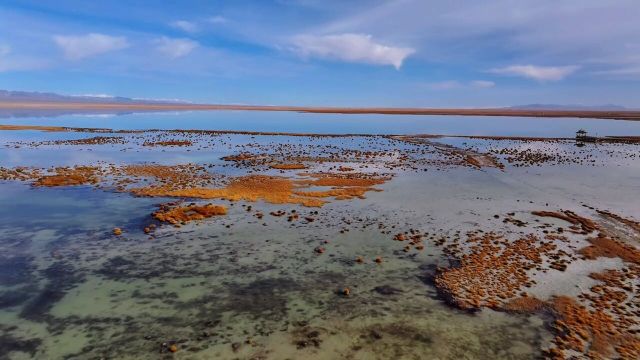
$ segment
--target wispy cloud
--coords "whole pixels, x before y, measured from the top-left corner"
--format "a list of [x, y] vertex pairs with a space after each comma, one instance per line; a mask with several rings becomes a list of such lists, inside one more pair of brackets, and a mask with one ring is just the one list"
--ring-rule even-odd
[[84, 35], [71, 35], [69, 36], [57, 35], [53, 37], [54, 42], [63, 50], [65, 57], [71, 60], [79, 60], [85, 58], [90, 57], [109, 52], [123, 49], [128, 47], [129, 43], [125, 37], [118, 37], [95, 33], [91, 33]]
[[208, 22], [215, 24], [223, 24], [228, 22], [228, 19], [222, 16], [218, 16], [213, 16], [207, 19]]
[[167, 56], [174, 59], [186, 56], [199, 46], [198, 42], [194, 41], [190, 39], [182, 38], [175, 38], [161, 37], [155, 41], [157, 50]]
[[399, 70], [405, 59], [416, 51], [413, 48], [384, 45], [373, 40], [371, 35], [345, 33], [347, 34], [327, 35], [322, 36], [310, 35], [300, 35], [293, 38], [293, 43], [297, 52], [304, 56], [339, 60], [343, 61], [365, 63], [380, 65], [391, 65]]
[[484, 80], [478, 80], [467, 82], [463, 82], [456, 80], [445, 80], [447, 81], [431, 82], [423, 84], [428, 88], [434, 90], [440, 90], [463, 89], [475, 88], [477, 89], [486, 88], [490, 88], [495, 86], [495, 82]]
[[575, 65], [563, 66], [546, 66], [524, 65], [513, 65], [505, 67], [492, 69], [488, 72], [499, 74], [523, 77], [539, 81], [558, 81], [563, 79], [577, 71], [580, 67]]
[[186, 32], [193, 33], [198, 31], [199, 29], [198, 25], [194, 22], [185, 20], [177, 20], [170, 23], [171, 26]]

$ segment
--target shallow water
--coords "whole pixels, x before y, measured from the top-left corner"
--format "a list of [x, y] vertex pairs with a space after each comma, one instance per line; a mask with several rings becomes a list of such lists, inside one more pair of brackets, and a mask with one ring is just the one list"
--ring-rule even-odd
[[[364, 198], [331, 202], [318, 209], [286, 204], [213, 200], [230, 208], [227, 215], [190, 223], [181, 227], [161, 226], [150, 236], [141, 230], [153, 221], [150, 216], [157, 205], [174, 199], [133, 197], [127, 193], [87, 186], [38, 188], [22, 182], [0, 181], [0, 294], [1, 359], [47, 358], [198, 359], [222, 358], [413, 359], [520, 359], [541, 357], [541, 349], [549, 347], [552, 336], [542, 315], [513, 314], [485, 309], [472, 313], [451, 308], [438, 294], [431, 280], [437, 267], [449, 267], [450, 259], [430, 240], [478, 229], [517, 235], [522, 230], [501, 220], [510, 211], [533, 223], [530, 210], [565, 209], [585, 213], [584, 204], [639, 220], [640, 162], [637, 145], [607, 145], [577, 150], [572, 142], [544, 144], [446, 138], [434, 140], [484, 152], [494, 147], [537, 146], [596, 161], [587, 165], [547, 163], [526, 168], [507, 165], [504, 169], [425, 165], [420, 162], [438, 157], [428, 152], [413, 159], [418, 169], [392, 166], [400, 155], [421, 146], [396, 142], [383, 137], [299, 137], [285, 136], [146, 134], [53, 133], [18, 131], [0, 133], [0, 167], [156, 163], [169, 164], [197, 163], [211, 165], [210, 172], [227, 176], [256, 171], [271, 174], [293, 173], [233, 166], [220, 158], [250, 149], [259, 154], [277, 148], [314, 157], [351, 150], [388, 150], [393, 153], [367, 163], [355, 161], [340, 164], [356, 167], [358, 171], [391, 173], [394, 177]], [[217, 112], [213, 120], [189, 113], [177, 123], [171, 115], [135, 115], [97, 120], [58, 118], [45, 122], [50, 125], [138, 128], [153, 127], [209, 128], [242, 130], [323, 131], [327, 125], [290, 124], [308, 115], [269, 114], [265, 124], [216, 123]], [[429, 238], [423, 251], [404, 252], [392, 234], [417, 228]], [[127, 144], [85, 145], [56, 145], [32, 142], [86, 138], [96, 136], [125, 136]], [[385, 132], [393, 127], [380, 120], [368, 121], [365, 129], [350, 119], [330, 126], [337, 132]], [[139, 146], [146, 137], [190, 137], [195, 145], [184, 148]], [[313, 216], [316, 221], [292, 221], [267, 214], [279, 210]], [[416, 132], [441, 132], [438, 127], [415, 127], [416, 119], [398, 119], [400, 128], [410, 125]], [[638, 126], [616, 121], [607, 123], [613, 133]], [[559, 135], [576, 124], [571, 120], [550, 132]], [[280, 116], [288, 118], [282, 128], [268, 128]], [[483, 129], [493, 135], [505, 119]], [[328, 170], [334, 163], [319, 163], [313, 170]], [[164, 344], [175, 344], [178, 351], [171, 355]], [[113, 236], [115, 226], [123, 229], [123, 236]], [[262, 220], [254, 216], [256, 209], [266, 214]], [[320, 255], [313, 250], [320, 245], [327, 250]], [[447, 128], [450, 133], [460, 133], [462, 128]], [[614, 268], [620, 265], [610, 261], [604, 268]], [[341, 294], [343, 288], [350, 288], [349, 297]]]

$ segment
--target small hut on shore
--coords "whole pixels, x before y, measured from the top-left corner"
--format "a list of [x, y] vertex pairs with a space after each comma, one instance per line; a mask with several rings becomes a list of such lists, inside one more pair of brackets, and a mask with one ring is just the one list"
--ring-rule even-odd
[[596, 142], [597, 138], [598, 137], [589, 136], [586, 130], [582, 129], [579, 129], [576, 133], [576, 145], [580, 147], [583, 146], [585, 142]]
[[584, 141], [588, 138], [587, 133], [587, 131], [583, 129], [579, 129], [576, 133], [576, 141]]

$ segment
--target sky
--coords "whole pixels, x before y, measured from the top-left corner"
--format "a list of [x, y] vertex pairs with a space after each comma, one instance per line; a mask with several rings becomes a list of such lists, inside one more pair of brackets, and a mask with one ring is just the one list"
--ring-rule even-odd
[[1, 0], [0, 5], [0, 89], [52, 92], [70, 95], [121, 96], [154, 99], [174, 99], [213, 103], [279, 105], [439, 107], [490, 107], [538, 103], [595, 105], [612, 104], [640, 108], [640, 1], [636, 0], [365, 0], [308, 0], [144, 1]]

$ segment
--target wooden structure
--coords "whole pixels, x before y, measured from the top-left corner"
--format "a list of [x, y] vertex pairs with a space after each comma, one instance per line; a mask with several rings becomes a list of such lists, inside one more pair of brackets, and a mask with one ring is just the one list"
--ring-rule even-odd
[[597, 141], [597, 137], [588, 136], [588, 135], [587, 131], [583, 129], [579, 129], [576, 133], [576, 145], [580, 147], [583, 146], [585, 142], [595, 142]]

